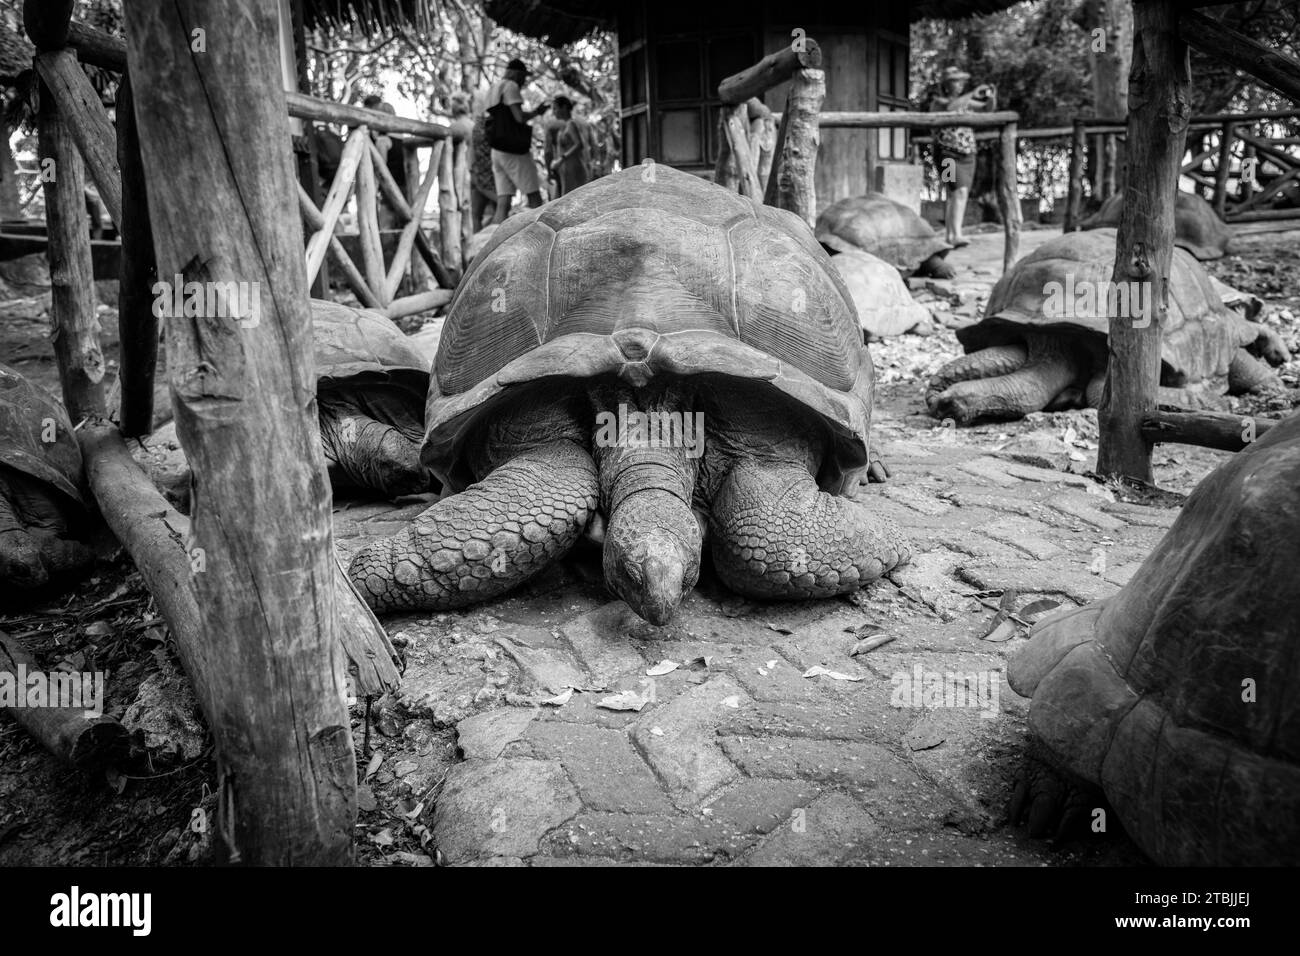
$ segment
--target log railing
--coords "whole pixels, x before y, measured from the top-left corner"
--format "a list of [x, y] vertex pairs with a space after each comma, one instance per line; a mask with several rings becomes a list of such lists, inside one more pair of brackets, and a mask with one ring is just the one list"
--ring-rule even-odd
[[[284, 94], [288, 114], [294, 118], [350, 128], [349, 141], [358, 144], [345, 154], [324, 203], [318, 208], [304, 189], [299, 191], [296, 201], [310, 234], [306, 252], [309, 285], [314, 282], [327, 256], [361, 303], [395, 318], [434, 308], [448, 302], [462, 268], [468, 194], [468, 142], [454, 136], [448, 126], [333, 102], [291, 91]], [[42, 80], [64, 99], [78, 101], [71, 131], [82, 154], [99, 151], [100, 155], [88, 158], [88, 168], [103, 201], [120, 232], [122, 209], [120, 175], [111, 160], [114, 150], [112, 125], [75, 60], [125, 74], [126, 46], [124, 40], [73, 22], [58, 63], [52, 59], [40, 67]], [[366, 150], [370, 133], [389, 135], [409, 156], [424, 148], [432, 149], [427, 178], [438, 184], [439, 243], [435, 250], [421, 227], [431, 188], [416, 190], [412, 196], [404, 196], [372, 144]], [[342, 213], [360, 180], [365, 184], [356, 204], [362, 263], [359, 269], [337, 238]], [[378, 235], [378, 204], [380, 196], [396, 214], [403, 231], [391, 262], [384, 263], [382, 237]], [[440, 288], [398, 297], [402, 277], [412, 271], [411, 253], [417, 252]], [[459, 169], [465, 169], [462, 184], [456, 182]], [[360, 172], [363, 161], [370, 172]]]
[[[1276, 110], [1191, 116], [1187, 130], [1189, 135], [1216, 132], [1216, 137], [1182, 161], [1179, 174], [1194, 181], [1198, 192], [1211, 202], [1221, 217], [1230, 222], [1244, 222], [1280, 218], [1300, 217], [1300, 210], [1261, 208], [1291, 182], [1300, 181], [1300, 154], [1289, 151], [1288, 137], [1269, 136], [1260, 130], [1261, 125], [1300, 117], [1300, 110]], [[1072, 139], [1065, 231], [1080, 229], [1086, 161], [1090, 141], [1103, 143], [1101, 180], [1105, 184], [1098, 198], [1104, 201], [1114, 192], [1120, 177], [1116, 159], [1116, 144], [1126, 140], [1127, 124], [1125, 120], [1099, 118], [1077, 119], [1070, 131]], [[1277, 173], [1266, 186], [1260, 185], [1255, 178], [1267, 164]], [[1229, 186], [1235, 179], [1236, 191]]]

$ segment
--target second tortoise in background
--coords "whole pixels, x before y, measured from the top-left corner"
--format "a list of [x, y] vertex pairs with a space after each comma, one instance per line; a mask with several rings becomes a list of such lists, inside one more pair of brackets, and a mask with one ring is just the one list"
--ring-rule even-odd
[[[932, 415], [964, 425], [982, 418], [1015, 419], [1036, 410], [1099, 406], [1107, 363], [1108, 299], [1111, 295], [1138, 320], [1148, 304], [1145, 282], [1121, 289], [1111, 287], [1116, 232], [1101, 229], [1068, 234], [1048, 242], [1018, 263], [996, 283], [981, 321], [956, 332], [968, 354], [945, 365], [930, 380], [925, 402]], [[1279, 380], [1267, 365], [1284, 363], [1290, 357], [1277, 334], [1227, 308], [1203, 267], [1185, 251], [1175, 248], [1169, 283], [1170, 302], [1162, 338], [1161, 386], [1164, 401], [1186, 407], [1213, 406], [1225, 391], [1235, 394], [1273, 387]]]

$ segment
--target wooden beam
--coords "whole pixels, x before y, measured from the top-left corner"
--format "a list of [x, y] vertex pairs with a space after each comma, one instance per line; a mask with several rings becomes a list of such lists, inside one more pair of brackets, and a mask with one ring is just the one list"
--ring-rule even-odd
[[334, 235], [334, 228], [345, 206], [357, 176], [359, 165], [365, 156], [369, 138], [365, 127], [359, 127], [350, 134], [341, 155], [339, 166], [326, 198], [321, 214], [321, 225], [308, 241], [306, 248], [306, 270], [309, 283], [313, 281], [325, 257], [326, 251]]
[[386, 293], [390, 303], [395, 297], [401, 282], [417, 233], [421, 231], [421, 221], [427, 200], [438, 174], [438, 164], [433, 162], [441, 144], [435, 148], [435, 154], [423, 180], [419, 185], [406, 222], [399, 237], [397, 246], [386, 279]]
[[[340, 269], [346, 281], [365, 307], [379, 310], [383, 308], [378, 298], [369, 288], [363, 276], [337, 237], [331, 234], [327, 248], [330, 257]], [[298, 183], [298, 194], [300, 212], [308, 227], [319, 232], [323, 230], [324, 223], [323, 216], [300, 183]]]
[[47, 91], [53, 96], [96, 186], [100, 197], [120, 231], [122, 217], [121, 175], [116, 156], [115, 133], [98, 95], [72, 52], [65, 50], [41, 53], [35, 60], [37, 70]]
[[382, 310], [388, 318], [395, 319], [420, 312], [427, 311], [443, 306], [450, 302], [454, 295], [454, 291], [447, 289], [434, 289], [395, 300]]
[[379, 194], [376, 185], [375, 166], [384, 164], [374, 155], [364, 152], [358, 166], [356, 185], [356, 199], [357, 219], [363, 271], [368, 286], [376, 295], [383, 306], [388, 304], [385, 282], [385, 270], [378, 215]]
[[1225, 122], [1220, 129], [1220, 138], [1218, 154], [1218, 164], [1215, 175], [1215, 183], [1212, 204], [1217, 214], [1222, 219], [1225, 213], [1227, 188], [1231, 164], [1231, 147], [1234, 134], [1234, 124]]
[[1223, 23], [1217, 22], [1199, 13], [1184, 11], [1179, 18], [1178, 28], [1182, 41], [1213, 58], [1233, 67], [1287, 97], [1294, 102], [1300, 103], [1300, 62], [1266, 46]]
[[[77, 769], [88, 771], [99, 770], [130, 755], [130, 738], [126, 729], [116, 720], [102, 713], [95, 715], [92, 710], [104, 707], [106, 701], [83, 698], [83, 706], [54, 706], [59, 702], [48, 698], [42, 706], [0, 706], [0, 712], [7, 713], [50, 753]], [[26, 694], [30, 677], [46, 674], [52, 676], [54, 672], [41, 668], [38, 662], [18, 640], [0, 630], [0, 674], [9, 675], [11, 684], [21, 694]], [[70, 674], [69, 679], [76, 682], [81, 693], [83, 674]]]
[[[229, 860], [258, 865], [343, 864], [352, 860], [357, 781], [337, 629], [337, 599], [329, 485], [315, 412], [312, 330], [288, 125], [280, 79], [277, 8], [260, 0], [178, 0], [161, 6], [148, 0], [128, 0], [125, 8], [129, 55], [160, 275], [183, 274], [188, 282], [240, 283], [258, 312], [169, 319], [166, 341], [177, 429], [194, 475], [190, 553], [200, 555], [193, 577], [201, 618], [201, 659], [182, 653], [188, 672], [211, 675], [195, 687], [216, 743], [221, 849]], [[191, 51], [191, 25], [206, 29], [206, 52]]]
[[430, 145], [435, 141], [453, 138], [454, 134], [448, 126], [398, 116], [380, 111], [323, 100], [296, 92], [286, 92], [283, 97], [289, 115], [298, 118], [352, 127], [364, 125], [375, 132], [404, 135], [423, 141]]
[[1005, 124], [1001, 131], [1000, 156], [998, 171], [997, 199], [1004, 224], [1004, 273], [1010, 269], [1018, 256], [1022, 216], [1018, 192], [1017, 149], [1016, 123]]
[[1128, 174], [1117, 237], [1113, 282], [1142, 290], [1146, 308], [1131, 315], [1110, 315], [1109, 323], [1107, 376], [1099, 412], [1100, 437], [1097, 470], [1100, 475], [1151, 482], [1151, 447], [1141, 432], [1141, 421], [1156, 411], [1159, 382], [1161, 334], [1168, 310], [1168, 280], [1173, 254], [1175, 198], [1181, 157], [1185, 150], [1185, 133], [1190, 113], [1191, 82], [1187, 47], [1178, 36], [1176, 0], [1143, 0], [1134, 8], [1134, 45], [1129, 91]]
[[805, 68], [794, 73], [787, 102], [788, 123], [783, 121], [783, 136], [780, 155], [775, 162], [772, 179], [777, 183], [775, 206], [795, 212], [813, 228], [816, 220], [815, 168], [820, 138], [818, 117], [826, 90], [824, 73], [819, 69]]
[[[456, 281], [431, 246], [423, 230], [418, 228], [415, 233], [415, 247], [429, 267], [436, 280], [443, 288], [455, 288]], [[412, 207], [386, 167], [382, 164], [376, 167], [379, 188], [387, 200], [404, 220], [409, 221], [414, 215]], [[433, 144], [434, 152], [431, 156], [430, 169], [437, 169], [439, 164], [434, 161], [439, 158], [436, 154], [440, 144]]]
[[38, 149], [42, 170], [50, 169], [52, 177], [42, 176], [47, 224], [47, 251], [51, 283], [52, 338], [66, 408], [74, 426], [87, 418], [106, 417], [108, 410], [104, 386], [105, 362], [99, 339], [100, 324], [97, 317], [90, 240], [86, 224], [84, 167], [67, 119], [57, 107], [54, 97], [42, 88], [38, 118]]
[[1067, 233], [1080, 229], [1081, 223], [1083, 170], [1086, 141], [1086, 131], [1082, 121], [1076, 120], [1073, 125], [1069, 166], [1067, 200], [1063, 231]]
[[127, 53], [125, 40], [79, 22], [71, 22], [67, 44], [77, 52], [77, 57], [80, 62], [114, 72], [125, 73], [127, 66]]
[[443, 144], [438, 165], [439, 197], [439, 243], [440, 259], [457, 281], [462, 273], [462, 260], [460, 218], [460, 210], [455, 191], [454, 146], [448, 141]]
[[796, 50], [793, 43], [765, 57], [756, 64], [722, 80], [718, 87], [718, 94], [724, 105], [742, 104], [751, 97], [760, 97], [767, 91], [792, 78], [796, 71], [807, 68], [822, 68], [821, 50], [815, 40], [805, 37], [799, 41], [800, 49]]
[[153, 309], [154, 287], [157, 276], [144, 173], [134, 112], [133, 96], [128, 75], [123, 75], [118, 91], [116, 103], [118, 163], [121, 170], [122, 202], [122, 220], [119, 224], [121, 243], [118, 301], [120, 351], [120, 423], [124, 436], [133, 437], [149, 434], [153, 429], [154, 386], [157, 362], [160, 322]]
[[1008, 123], [1018, 123], [1020, 114], [1010, 111], [979, 113], [946, 112], [859, 112], [821, 111], [818, 120], [820, 128], [843, 128], [864, 129], [901, 127], [934, 129], [961, 125], [973, 128], [999, 128]]
[[1264, 436], [1277, 422], [1272, 419], [1205, 411], [1173, 411], [1162, 408], [1144, 417], [1141, 422], [1141, 432], [1148, 443], [1178, 443], [1235, 452], [1242, 450], [1253, 441]]
[[763, 197], [756, 170], [756, 163], [750, 147], [748, 132], [748, 106], [743, 102], [724, 109], [722, 115], [726, 137], [737, 167], [739, 192], [759, 203]]

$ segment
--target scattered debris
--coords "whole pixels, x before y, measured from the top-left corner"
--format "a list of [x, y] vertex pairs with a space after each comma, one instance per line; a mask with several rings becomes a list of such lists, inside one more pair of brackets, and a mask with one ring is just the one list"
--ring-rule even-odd
[[808, 678], [812, 678], [820, 676], [825, 676], [834, 680], [859, 682], [863, 680], [862, 677], [850, 675], [844, 673], [831, 670], [818, 665], [810, 668], [803, 673], [801, 677]]

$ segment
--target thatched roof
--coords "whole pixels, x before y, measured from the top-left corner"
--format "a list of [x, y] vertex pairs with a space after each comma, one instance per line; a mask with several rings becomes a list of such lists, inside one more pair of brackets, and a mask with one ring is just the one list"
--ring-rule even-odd
[[[619, 3], [594, 0], [484, 0], [485, 12], [499, 24], [515, 32], [542, 40], [554, 47], [564, 46], [586, 36], [595, 30], [612, 28]], [[1000, 11], [1015, 4], [1018, 0], [909, 0], [906, 4], [911, 20], [931, 19], [954, 19]]]
[[307, 29], [328, 28], [342, 24], [356, 24], [367, 34], [381, 33], [396, 26], [407, 27], [418, 30], [433, 30], [436, 23], [434, 12], [438, 0], [303, 0], [304, 20]]

